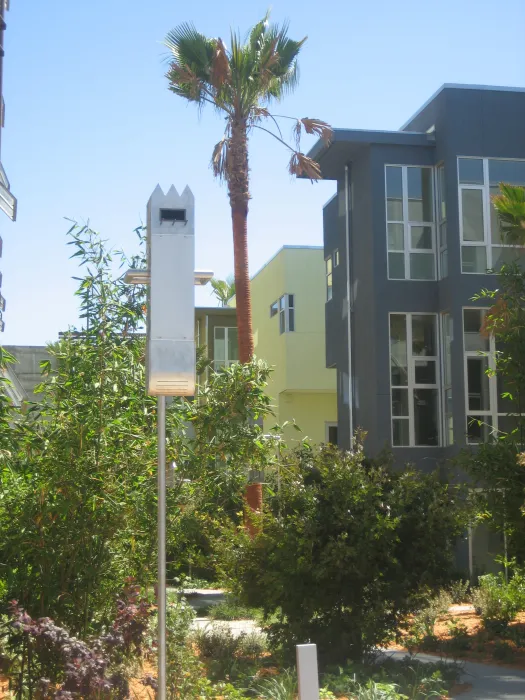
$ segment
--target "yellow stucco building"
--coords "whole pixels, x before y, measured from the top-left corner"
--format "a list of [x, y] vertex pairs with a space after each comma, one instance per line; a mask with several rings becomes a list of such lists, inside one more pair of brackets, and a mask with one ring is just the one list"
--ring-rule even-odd
[[256, 356], [266, 361], [273, 369], [268, 390], [272, 400], [275, 419], [267, 419], [264, 426], [267, 431], [274, 423], [295, 422], [300, 432], [289, 426], [284, 432], [287, 441], [291, 443], [306, 437], [315, 442], [337, 442], [337, 413], [336, 372], [325, 367], [325, 315], [326, 286], [325, 263], [322, 247], [296, 246], [283, 246], [253, 277], [251, 283], [254, 343]]

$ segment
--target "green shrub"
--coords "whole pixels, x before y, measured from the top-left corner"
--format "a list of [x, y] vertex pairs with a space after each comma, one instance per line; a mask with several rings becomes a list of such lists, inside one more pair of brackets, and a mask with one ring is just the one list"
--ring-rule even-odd
[[453, 604], [459, 604], [467, 602], [469, 599], [469, 593], [468, 593], [470, 585], [468, 580], [459, 580], [452, 582], [448, 588], [449, 593]]
[[239, 653], [243, 656], [255, 659], [261, 657], [266, 652], [268, 647], [266, 635], [256, 631], [247, 633], [241, 637], [239, 645]]
[[233, 620], [251, 619], [255, 618], [256, 611], [242, 604], [235, 596], [227, 595], [224, 601], [222, 601], [216, 605], [210, 606], [208, 613], [209, 617], [214, 620], [232, 621]]
[[452, 663], [423, 663], [411, 657], [399, 661], [387, 658], [379, 661], [366, 664], [351, 664], [338, 668], [336, 673], [323, 674], [322, 681], [324, 685], [338, 695], [343, 695], [361, 700], [379, 699], [384, 700], [426, 700], [430, 698], [442, 698], [460, 675], [460, 667]]
[[472, 599], [476, 612], [481, 616], [484, 627], [492, 634], [500, 634], [505, 631], [511, 621], [515, 619], [517, 613], [525, 608], [525, 578], [522, 570], [516, 570], [508, 584], [502, 571], [498, 574], [487, 574], [479, 578], [479, 587], [473, 590]]
[[457, 620], [453, 620], [448, 624], [450, 639], [445, 642], [444, 649], [455, 653], [467, 651], [471, 648], [471, 639], [466, 625], [462, 624]]
[[286, 456], [286, 469], [281, 469], [281, 489], [268, 495], [259, 533], [252, 541], [243, 531], [220, 541], [223, 576], [229, 576], [231, 587], [246, 605], [262, 608], [266, 615], [281, 609], [281, 619], [269, 625], [269, 636], [273, 649], [281, 646], [291, 658], [296, 643], [317, 642], [321, 662], [340, 662], [350, 658], [360, 659], [365, 652], [391, 637], [404, 617], [414, 609], [423, 587], [434, 589], [449, 583], [454, 560], [455, 542], [463, 527], [463, 507], [458, 488], [442, 483], [437, 475], [427, 475], [411, 469], [393, 471], [386, 458], [376, 465], [365, 461], [361, 446], [353, 453], [342, 453], [328, 446], [313, 450], [306, 447]]
[[492, 655], [495, 660], [511, 662], [510, 661], [514, 660], [515, 652], [513, 648], [507, 641], [496, 640]]

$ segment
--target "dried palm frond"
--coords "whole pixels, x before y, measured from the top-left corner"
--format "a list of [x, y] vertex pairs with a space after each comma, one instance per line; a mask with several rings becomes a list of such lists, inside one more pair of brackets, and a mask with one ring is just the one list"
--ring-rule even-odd
[[231, 74], [230, 64], [226, 48], [221, 38], [217, 39], [212, 62], [211, 83], [218, 90], [228, 80]]
[[220, 179], [227, 180], [229, 175], [230, 153], [230, 136], [225, 136], [214, 147], [211, 160], [211, 166], [215, 177], [219, 177]]
[[306, 133], [312, 135], [317, 135], [328, 145], [331, 141], [333, 135], [333, 131], [329, 124], [321, 120], [313, 118], [303, 118], [299, 120], [304, 128]]
[[292, 156], [289, 163], [289, 171], [291, 175], [298, 176], [304, 175], [309, 178], [312, 182], [323, 178], [322, 177], [320, 167], [318, 163], [302, 153], [298, 151], [295, 151]]

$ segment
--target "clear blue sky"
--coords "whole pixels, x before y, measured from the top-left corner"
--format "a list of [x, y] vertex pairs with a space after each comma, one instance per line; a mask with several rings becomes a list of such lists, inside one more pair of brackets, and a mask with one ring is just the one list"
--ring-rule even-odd
[[[234, 0], [187, 2], [167, 0], [12, 0], [7, 19], [4, 89], [7, 119], [2, 139], [2, 161], [19, 202], [19, 218], [13, 225], [2, 213], [0, 229], [4, 242], [2, 294], [7, 298], [6, 331], [0, 339], [5, 344], [40, 344], [52, 339], [77, 318], [77, 302], [73, 296], [75, 267], [65, 244], [66, 217], [89, 221], [115, 245], [129, 249], [134, 243], [132, 230], [145, 215], [145, 203], [158, 181], [162, 187], [190, 185], [196, 197], [197, 265], [224, 277], [233, 270], [230, 218], [226, 190], [213, 178], [208, 166], [212, 148], [222, 135], [222, 122], [211, 112], [199, 118], [195, 109], [167, 91], [162, 60], [164, 34], [180, 22], [192, 20], [201, 32], [228, 39], [230, 25], [245, 30], [265, 13], [266, 0]], [[444, 82], [525, 86], [524, 42], [525, 0], [441, 0], [437, 3], [412, 0], [341, 1], [283, 0], [273, 3], [274, 20], [291, 19], [291, 36], [309, 36], [300, 59], [301, 79], [298, 90], [277, 109], [286, 115], [320, 117], [337, 127], [396, 129]], [[252, 186], [249, 227], [251, 273], [255, 272], [282, 244], [322, 244], [322, 206], [335, 190], [331, 181], [314, 186], [304, 181], [291, 181], [286, 171], [287, 153], [263, 135], [254, 137], [251, 150]], [[197, 302], [214, 304], [207, 290], [198, 290]]]

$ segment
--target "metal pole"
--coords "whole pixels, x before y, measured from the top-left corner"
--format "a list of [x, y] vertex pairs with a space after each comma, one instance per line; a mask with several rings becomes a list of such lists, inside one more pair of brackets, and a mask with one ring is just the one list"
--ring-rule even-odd
[[166, 398], [161, 394], [158, 398], [158, 497], [158, 601], [158, 689], [157, 696], [158, 700], [166, 700]]

